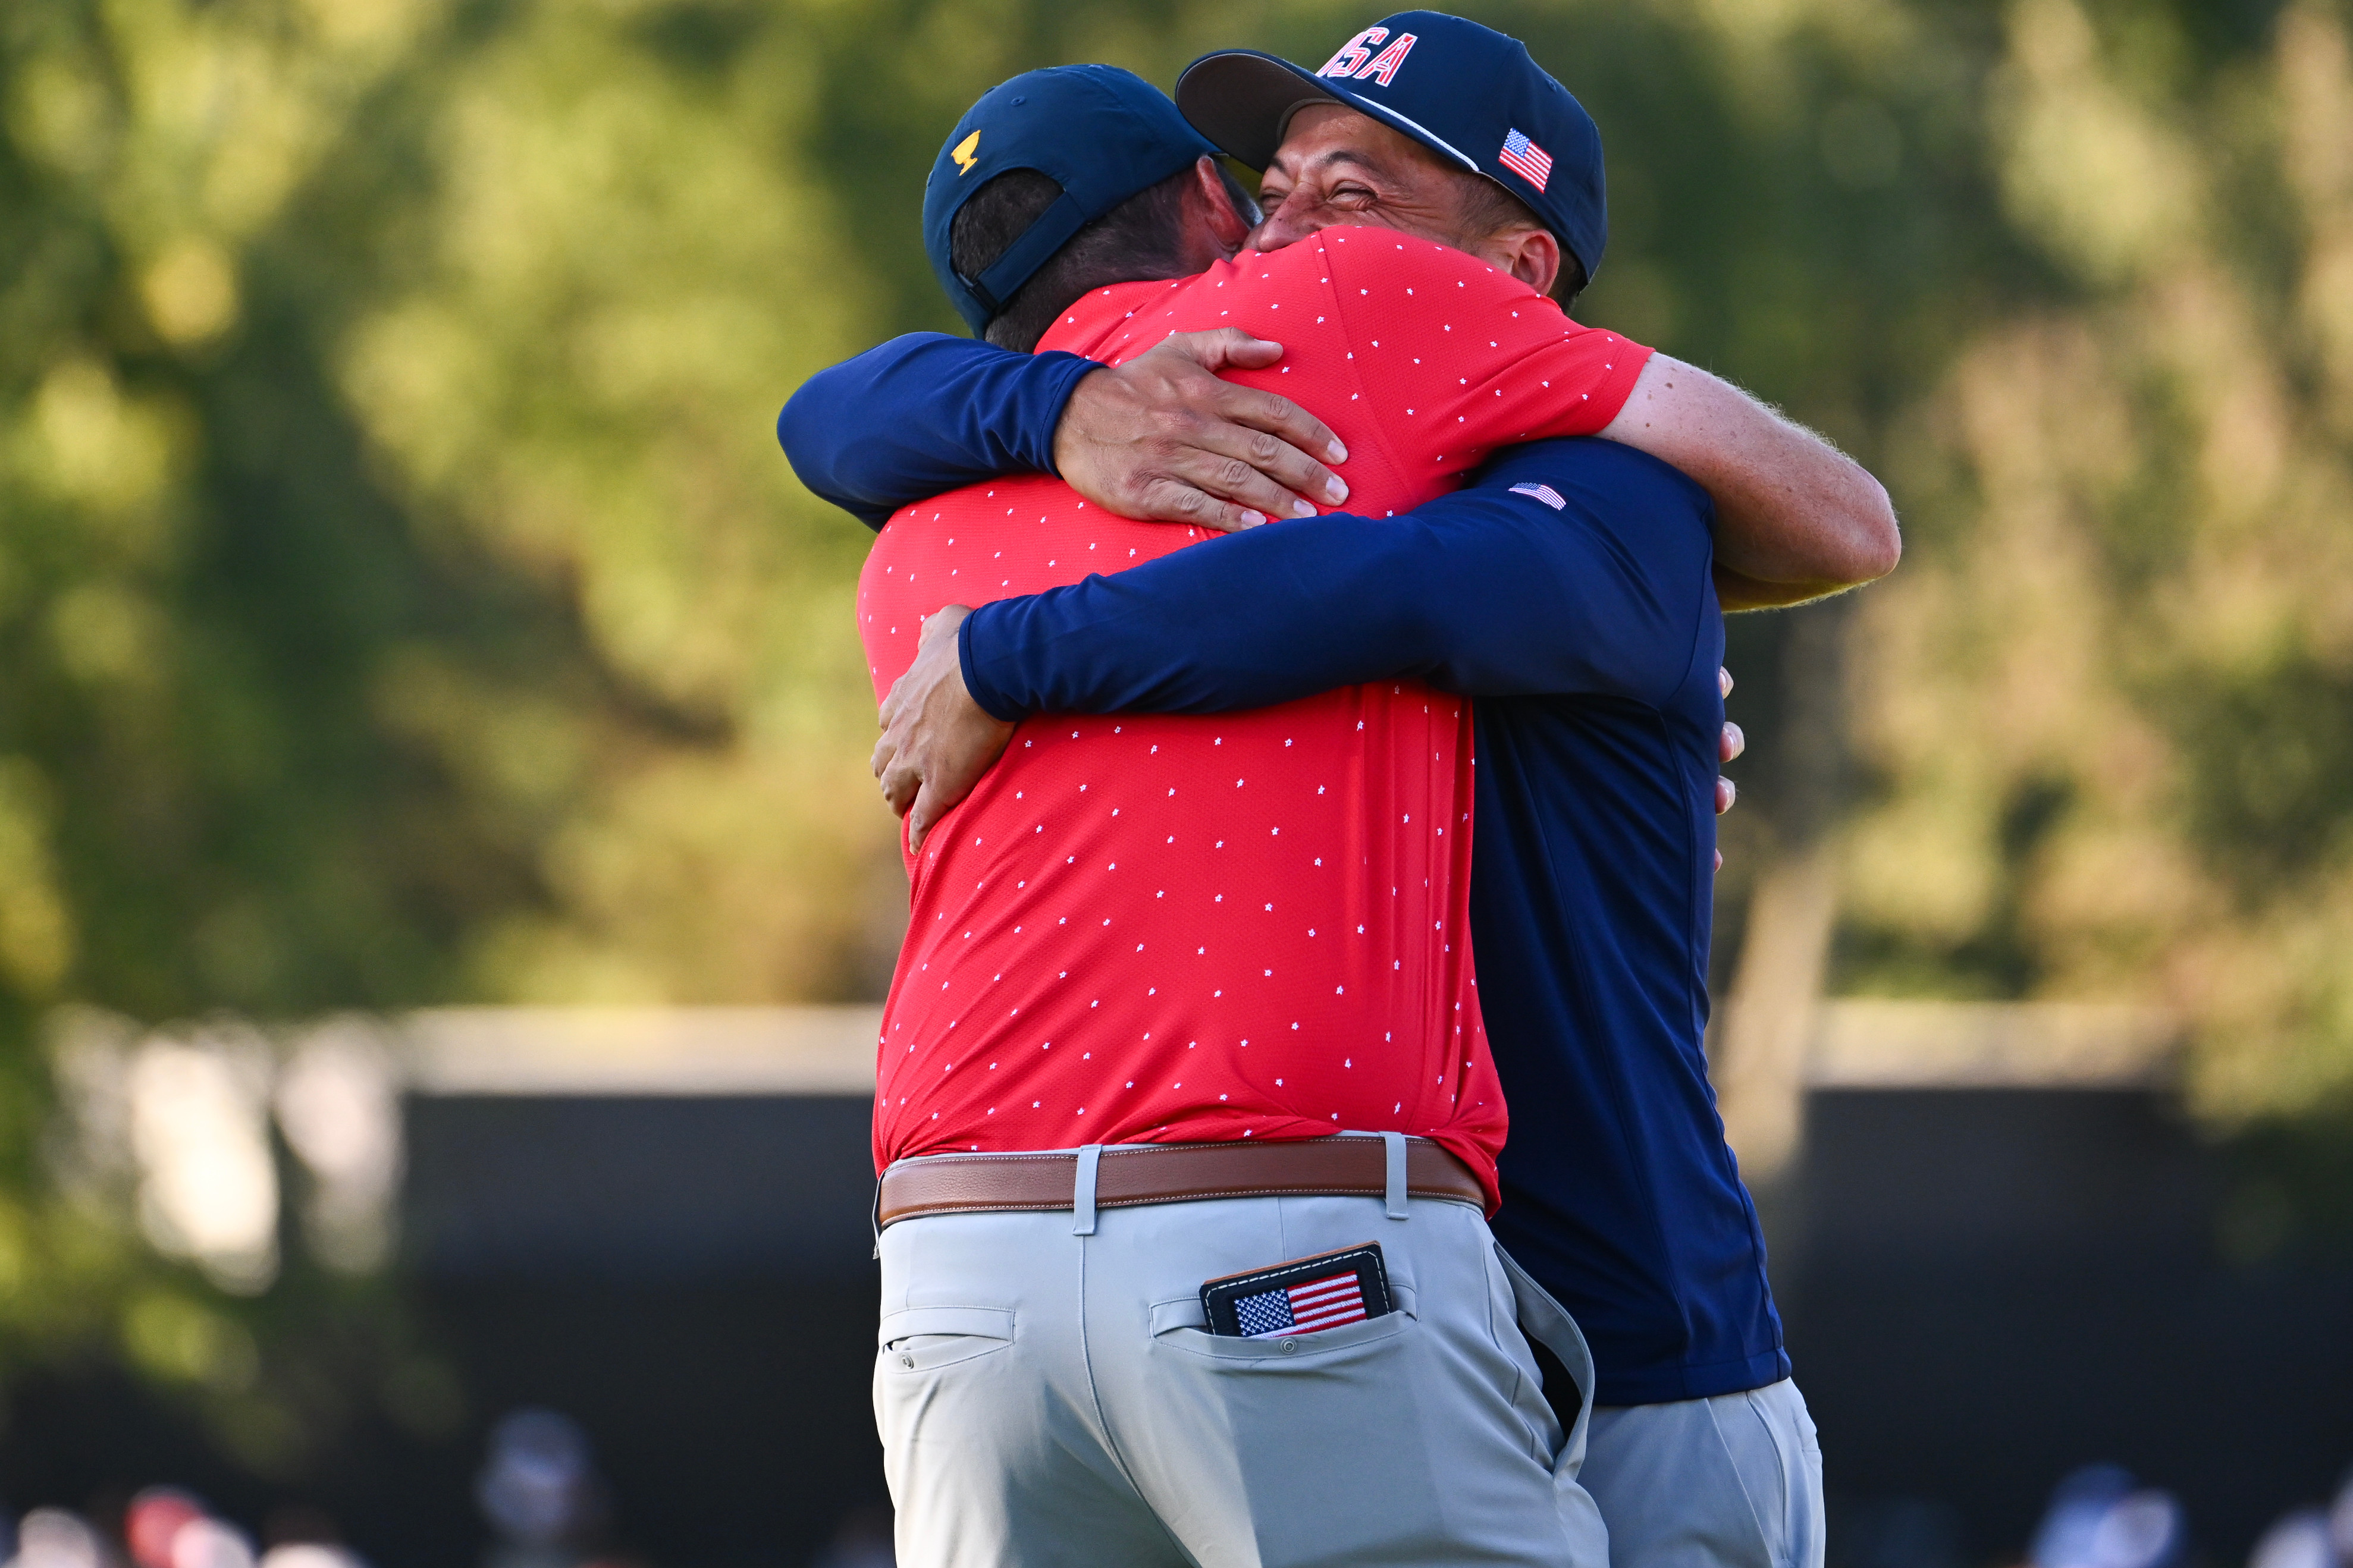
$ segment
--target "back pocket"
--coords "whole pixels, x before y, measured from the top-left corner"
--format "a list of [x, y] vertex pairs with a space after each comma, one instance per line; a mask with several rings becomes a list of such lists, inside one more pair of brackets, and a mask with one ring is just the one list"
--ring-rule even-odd
[[877, 1333], [882, 1371], [887, 1375], [902, 1375], [935, 1370], [1006, 1348], [1014, 1341], [1015, 1315], [1010, 1310], [959, 1306], [906, 1308], [883, 1316]]

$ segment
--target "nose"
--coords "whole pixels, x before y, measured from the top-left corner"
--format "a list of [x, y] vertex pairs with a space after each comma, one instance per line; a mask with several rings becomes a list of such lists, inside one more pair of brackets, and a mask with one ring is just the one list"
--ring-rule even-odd
[[1312, 234], [1317, 226], [1309, 216], [1313, 209], [1295, 190], [1265, 214], [1261, 224], [1250, 236], [1248, 242], [1250, 248], [1261, 251], [1277, 250]]

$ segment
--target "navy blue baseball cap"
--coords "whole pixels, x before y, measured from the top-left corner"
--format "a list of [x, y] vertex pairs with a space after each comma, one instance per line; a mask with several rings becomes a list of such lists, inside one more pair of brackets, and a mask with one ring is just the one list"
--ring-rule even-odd
[[[1106, 65], [1086, 64], [1033, 70], [1014, 78], [983, 95], [951, 132], [926, 180], [923, 217], [925, 249], [942, 286], [975, 332], [979, 332], [1018, 291], [1081, 227], [1142, 191], [1219, 151], [1187, 121], [1164, 92], [1131, 72]], [[997, 174], [1030, 168], [1060, 184], [1063, 195], [977, 277], [964, 277], [953, 266], [950, 243], [954, 217], [969, 195]]]
[[1297, 109], [1333, 101], [1377, 120], [1467, 170], [1493, 180], [1527, 204], [1592, 278], [1607, 241], [1603, 160], [1599, 134], [1589, 114], [1560, 83], [1535, 64], [1521, 42], [1467, 19], [1429, 10], [1397, 13], [1356, 35], [1314, 72], [1264, 52], [1239, 50], [1206, 54], [1179, 78], [1175, 100], [1187, 120], [1236, 160], [1261, 171], [1271, 163]]

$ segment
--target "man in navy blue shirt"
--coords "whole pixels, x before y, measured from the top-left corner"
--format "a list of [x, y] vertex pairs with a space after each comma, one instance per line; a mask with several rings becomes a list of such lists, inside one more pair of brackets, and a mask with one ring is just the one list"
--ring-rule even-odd
[[1498, 1236], [1577, 1319], [1595, 1352], [1599, 1405], [1647, 1405], [1746, 1391], [1787, 1375], [1755, 1217], [1715, 1119], [1704, 1056], [1723, 626], [1710, 579], [1710, 502], [1674, 468], [1610, 442], [1537, 442], [1493, 459], [1470, 488], [1393, 520], [1330, 515], [1222, 538], [1116, 574], [937, 617], [893, 720], [934, 682], [1005, 724], [1038, 712], [1209, 712], [1260, 707], [1357, 682], [1412, 678], [1475, 697], [1477, 790], [1472, 913], [1482, 1013], [1512, 1109]]
[[[1039, 711], [1214, 711], [1278, 702], [1338, 686], [1409, 674], [1476, 697], [1478, 791], [1472, 914], [1489, 1035], [1514, 1111], [1498, 1231], [1516, 1257], [1576, 1314], [1595, 1352], [1597, 1411], [1583, 1479], [1608, 1520], [1614, 1563], [1820, 1563], [1819, 1458], [1765, 1282], [1762, 1239], [1716, 1118], [1702, 1055], [1720, 696], [1721, 616], [1712, 583], [1708, 495], [1666, 464], [1607, 441], [1544, 442], [1496, 458], [1469, 488], [1399, 518], [1313, 518], [1212, 542], [1113, 577], [933, 618], [917, 664], [892, 698], [877, 768], [902, 811], [921, 781], [951, 805], [1017, 719]], [[904, 376], [795, 400], [803, 438], [784, 432], [804, 479], [821, 494], [879, 495], [871, 467], [852, 484], [809, 452], [874, 455], [876, 431], [897, 451], [955, 449], [905, 500], [999, 468], [1046, 467], [1059, 412], [1088, 369], [1040, 366], [1055, 382], [1036, 399], [944, 409], [904, 400]], [[982, 374], [1034, 387], [1039, 378], [984, 363]]]

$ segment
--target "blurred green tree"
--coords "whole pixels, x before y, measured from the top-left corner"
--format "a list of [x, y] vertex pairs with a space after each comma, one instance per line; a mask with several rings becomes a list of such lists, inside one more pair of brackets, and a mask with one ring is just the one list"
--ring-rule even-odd
[[2192, 1087], [2206, 1110], [2232, 1121], [2342, 1102], [2353, 1072], [2353, 791], [2345, 771], [2353, 740], [2353, 64], [2342, 10], [2299, 3], [2214, 43], [2215, 15], [2152, 7], [2104, 15], [2066, 0], [2021, 0], [2010, 7], [1987, 96], [1984, 150], [1999, 182], [1998, 217], [2050, 272], [2044, 283], [1972, 326], [1927, 393], [1889, 426], [1890, 476], [1922, 526], [1906, 572], [1862, 604], [1856, 671], [1860, 738], [1882, 791], [1854, 824], [1846, 856], [1854, 983], [2172, 1003], [2192, 1022]]
[[309, 1341], [401, 1339], [376, 1302], [345, 1332], [349, 1294], [298, 1270], [265, 1301], [239, 1304], [136, 1246], [127, 1214], [44, 1179], [37, 1020], [67, 1001], [157, 1022], [229, 1009], [266, 1018], [456, 999], [775, 1000], [855, 984], [862, 866], [887, 854], [890, 830], [859, 764], [871, 707], [839, 598], [863, 542], [791, 484], [765, 429], [785, 390], [880, 330], [826, 191], [803, 174], [812, 60], [795, 25], [744, 38], [659, 6], [501, 8], [396, 0], [27, 0], [0, 24], [0, 953], [7, 1176], [0, 1184], [0, 1353], [14, 1362], [93, 1343], [210, 1401], [225, 1436], [254, 1464], [288, 1465], [343, 1401], [335, 1382], [254, 1357]]

